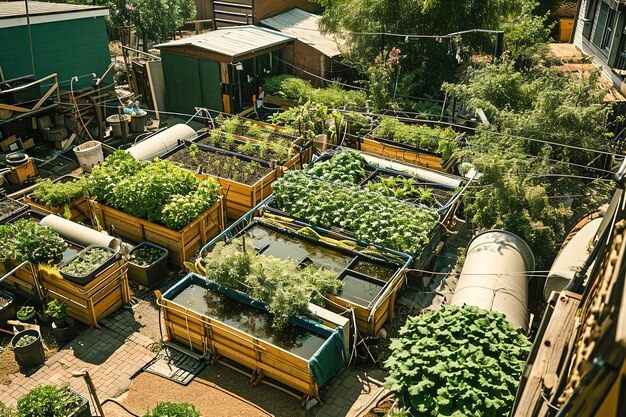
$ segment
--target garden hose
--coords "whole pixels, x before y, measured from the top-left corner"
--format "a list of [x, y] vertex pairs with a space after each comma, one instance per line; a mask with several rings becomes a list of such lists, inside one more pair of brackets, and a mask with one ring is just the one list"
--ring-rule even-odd
[[126, 412], [130, 414], [134, 417], [140, 417], [140, 416], [132, 412], [118, 401], [112, 398], [107, 398], [100, 403], [101, 406], [110, 401], [116, 404], [126, 411]]

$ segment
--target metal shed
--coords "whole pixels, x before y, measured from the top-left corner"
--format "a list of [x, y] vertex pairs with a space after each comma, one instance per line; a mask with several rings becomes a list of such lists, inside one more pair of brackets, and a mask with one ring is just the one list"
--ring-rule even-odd
[[[28, 1], [30, 30], [32, 41], [32, 51], [36, 77], [40, 77], [56, 72], [60, 81], [64, 81], [75, 75], [80, 76], [86, 74], [95, 73], [99, 76], [105, 71], [111, 62], [105, 24], [105, 18], [109, 13], [108, 7]], [[0, 2], [0, 66], [5, 80], [33, 74], [25, 2]], [[91, 85], [91, 76], [78, 81], [79, 88]], [[69, 83], [64, 83], [64, 87], [69, 87]]]
[[293, 74], [299, 77], [310, 80], [315, 87], [323, 87], [323, 78], [333, 78], [338, 69], [345, 73], [345, 67], [338, 62], [340, 55], [340, 41], [330, 34], [322, 34], [319, 29], [319, 23], [321, 16], [296, 8], [284, 13], [261, 20], [261, 24], [265, 26], [296, 38], [293, 50], [293, 59], [287, 59], [293, 62]]
[[194, 107], [199, 106], [231, 113], [237, 113], [252, 104], [252, 96], [257, 93], [265, 78], [284, 72], [284, 48], [294, 42], [294, 37], [269, 29], [252, 26], [241, 26], [221, 29], [190, 37], [158, 45], [163, 63], [167, 111], [193, 113]]

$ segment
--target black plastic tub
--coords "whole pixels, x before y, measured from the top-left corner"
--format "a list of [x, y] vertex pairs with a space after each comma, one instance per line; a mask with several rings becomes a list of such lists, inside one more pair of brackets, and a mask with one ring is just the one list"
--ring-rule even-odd
[[6, 291], [0, 291], [0, 327], [4, 327], [7, 325], [7, 321], [13, 318], [16, 314], [16, 309], [13, 295]]
[[28, 210], [30, 208], [26, 205], [16, 200], [9, 198], [2, 198], [0, 201], [0, 224], [4, 224], [10, 221]]
[[[22, 369], [32, 369], [42, 365], [45, 361], [45, 356], [41, 337], [38, 331], [30, 329], [22, 331], [15, 335], [11, 340], [11, 346], [14, 352], [16, 360]], [[24, 336], [33, 336], [37, 338], [26, 346], [17, 347], [16, 345]]]
[[149, 265], [140, 265], [136, 263], [130, 258], [128, 262], [128, 274], [129, 278], [151, 289], [159, 285], [163, 280], [167, 274], [167, 259], [170, 252], [166, 249], [148, 242], [143, 242], [133, 249], [129, 254], [131, 257], [135, 251], [147, 248], [155, 249], [161, 252], [161, 257]]
[[[101, 272], [110, 265], [117, 259], [118, 253], [111, 248], [98, 245], [90, 245], [76, 254], [73, 258], [66, 262], [62, 263], [59, 267], [60, 274], [66, 279], [73, 282], [81, 285], [85, 285], [92, 281]], [[95, 248], [105, 250], [110, 252], [110, 256], [97, 267], [87, 274], [80, 276], [65, 272], [64, 270], [69, 264], [85, 254], [86, 253]]]

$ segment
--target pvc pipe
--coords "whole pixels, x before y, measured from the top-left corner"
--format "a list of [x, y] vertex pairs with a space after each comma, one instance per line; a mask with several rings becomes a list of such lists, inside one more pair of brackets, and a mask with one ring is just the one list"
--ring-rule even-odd
[[528, 287], [527, 272], [534, 270], [535, 260], [531, 250], [527, 244], [515, 234], [502, 230], [489, 230], [478, 235], [469, 244], [464, 265], [451, 301], [451, 305], [461, 306], [466, 305], [472, 305], [488, 311], [497, 311], [505, 315], [511, 325], [528, 331], [529, 314], [528, 307]]
[[361, 152], [361, 156], [370, 164], [392, 169], [404, 172], [408, 172], [416, 176], [429, 182], [457, 188], [462, 185], [462, 181], [456, 178], [431, 170], [407, 165], [380, 158], [367, 154]]
[[198, 136], [192, 127], [184, 124], [177, 124], [158, 133], [134, 145], [127, 150], [135, 159], [140, 160], [152, 161], [154, 159], [161, 156], [177, 146], [180, 140], [193, 140]]
[[595, 239], [596, 234], [599, 229], [603, 219], [602, 216], [589, 222], [579, 230], [565, 246], [561, 250], [554, 261], [545, 282], [543, 293], [544, 299], [547, 301], [553, 291], [560, 292], [565, 289], [574, 276], [577, 271], [583, 264], [588, 257]]
[[109, 247], [116, 250], [120, 250], [121, 244], [121, 240], [102, 232], [99, 232], [83, 225], [68, 220], [56, 215], [51, 214], [45, 217], [40, 221], [40, 225], [49, 227], [53, 229], [65, 239], [80, 245], [85, 246], [96, 244], [102, 246]]

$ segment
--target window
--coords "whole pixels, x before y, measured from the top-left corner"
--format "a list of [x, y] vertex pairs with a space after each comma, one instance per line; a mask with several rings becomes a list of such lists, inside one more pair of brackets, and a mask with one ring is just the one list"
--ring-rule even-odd
[[611, 46], [612, 39], [613, 39], [614, 26], [616, 22], [617, 12], [610, 8], [608, 4], [604, 2], [600, 2], [597, 8], [594, 29], [592, 32], [592, 43], [599, 48], [608, 52]]
[[598, 0], [587, 0], [584, 17], [581, 19], [583, 24], [583, 36], [588, 39], [590, 39], [591, 32], [593, 21], [594, 16], [598, 5]]
[[614, 66], [612, 66], [616, 69], [621, 70], [626, 70], [626, 22], [623, 27], [619, 47]]

